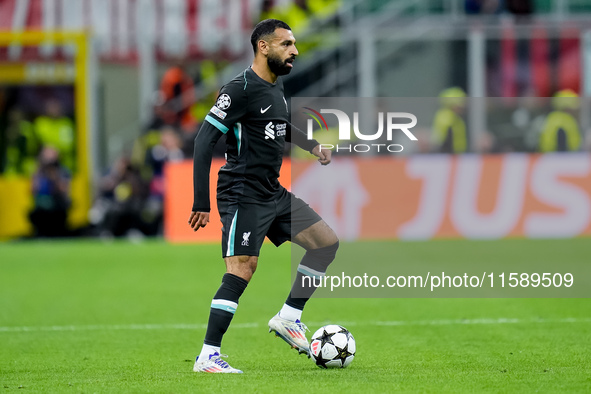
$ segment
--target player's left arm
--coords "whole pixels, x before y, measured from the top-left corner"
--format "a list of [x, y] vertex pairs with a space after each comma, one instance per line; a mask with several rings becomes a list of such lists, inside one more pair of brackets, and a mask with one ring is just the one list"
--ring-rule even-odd
[[288, 123], [288, 129], [287, 136], [286, 140], [295, 144], [299, 147], [309, 152], [315, 156], [318, 157], [318, 161], [323, 165], [328, 165], [331, 161], [331, 157], [332, 151], [328, 149], [322, 147], [316, 139], [309, 140], [304, 132], [290, 123]]

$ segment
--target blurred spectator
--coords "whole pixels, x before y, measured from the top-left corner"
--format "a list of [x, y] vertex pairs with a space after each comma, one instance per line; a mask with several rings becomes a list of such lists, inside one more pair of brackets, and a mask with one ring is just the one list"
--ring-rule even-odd
[[161, 231], [163, 215], [164, 181], [164, 167], [166, 162], [183, 160], [185, 156], [182, 149], [182, 142], [181, 133], [171, 126], [164, 126], [159, 130], [151, 130], [135, 142], [132, 160], [123, 157], [113, 168], [110, 174], [103, 179], [103, 199], [95, 204], [93, 222], [98, 223], [103, 222], [102, 226], [104, 234], [111, 234], [115, 236], [122, 236], [133, 230], [138, 230], [145, 235], [156, 235]]
[[34, 200], [34, 208], [29, 217], [32, 224], [35, 230], [35, 235], [41, 237], [55, 237], [67, 235], [67, 212], [70, 206], [69, 185], [69, 177], [67, 171], [60, 165], [58, 151], [51, 147], [44, 147], [41, 152], [39, 162], [39, 168], [33, 178], [32, 189]]
[[164, 126], [161, 131], [159, 143], [151, 148], [147, 157], [147, 165], [151, 168], [152, 178], [150, 185], [150, 192], [152, 196], [162, 198], [164, 194], [163, 173], [165, 163], [170, 161], [174, 162], [184, 160], [184, 155], [182, 149], [182, 141], [178, 132], [173, 128], [169, 126]]
[[72, 120], [64, 115], [62, 105], [60, 101], [56, 99], [49, 99], [46, 103], [45, 108], [46, 114], [36, 118], [34, 122], [35, 132], [42, 146], [48, 146], [53, 148], [58, 151], [60, 164], [64, 167], [71, 173], [75, 173], [75, 135], [74, 124]]
[[150, 195], [147, 201], [144, 213], [146, 220], [154, 224], [152, 228], [154, 235], [161, 230], [161, 224], [163, 220], [163, 203], [165, 191], [164, 169], [167, 162], [176, 162], [184, 160], [185, 157], [182, 148], [182, 140], [178, 131], [171, 127], [165, 127], [161, 130], [160, 143], [153, 147], [148, 158], [148, 164], [151, 168], [152, 173], [152, 177], [150, 181]]
[[188, 133], [194, 133], [196, 128], [196, 123], [191, 113], [191, 107], [196, 101], [194, 83], [192, 79], [185, 70], [184, 60], [178, 60], [175, 65], [169, 68], [163, 75], [160, 86], [160, 90], [161, 100], [155, 111], [164, 124], [173, 126], [179, 128]]
[[134, 142], [131, 157], [131, 163], [140, 170], [143, 179], [149, 180], [153, 174], [151, 169], [148, 163], [151, 150], [160, 143], [160, 128], [151, 128], [146, 132], [139, 136]]
[[560, 152], [569, 151], [576, 151], [580, 149], [581, 145], [581, 136], [578, 123], [575, 116], [578, 111], [579, 105], [579, 101], [577, 93], [567, 88], [556, 93], [552, 99], [552, 106], [556, 109], [547, 116], [541, 132], [539, 148], [541, 152], [551, 152], [556, 151]]
[[33, 125], [25, 119], [23, 112], [19, 108], [15, 107], [10, 110], [8, 117], [8, 124], [6, 130], [6, 147], [5, 162], [3, 167], [5, 175], [18, 175], [31, 176], [36, 171], [37, 165], [37, 156], [40, 149], [40, 145], [34, 132]]
[[116, 237], [139, 233], [150, 233], [149, 224], [143, 219], [143, 213], [148, 195], [148, 185], [143, 180], [138, 169], [131, 164], [128, 158], [122, 157], [116, 161], [109, 174], [102, 178], [100, 186], [100, 195], [91, 211], [91, 221], [98, 225], [101, 236], [116, 236]]
[[131, 161], [136, 167], [141, 169], [142, 177], [147, 180], [151, 179], [155, 175], [161, 175], [164, 162], [171, 160], [173, 161], [182, 160], [186, 155], [183, 150], [183, 144], [181, 135], [173, 126], [164, 126], [160, 129], [153, 129], [138, 138], [134, 144]]
[[456, 87], [452, 87], [441, 92], [440, 97], [441, 108], [436, 112], [433, 123], [432, 136], [432, 143], [433, 151], [440, 153], [465, 153], [467, 150], [467, 142], [466, 127], [463, 115], [465, 111], [466, 101], [466, 94], [463, 89]]

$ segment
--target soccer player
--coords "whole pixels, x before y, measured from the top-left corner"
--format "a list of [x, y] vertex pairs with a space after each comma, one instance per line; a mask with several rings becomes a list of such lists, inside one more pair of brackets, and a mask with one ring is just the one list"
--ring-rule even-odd
[[281, 20], [267, 19], [257, 24], [250, 37], [255, 56], [252, 65], [222, 87], [216, 102], [206, 117], [195, 140], [194, 157], [194, 203], [188, 224], [196, 231], [209, 223], [209, 177], [213, 148], [222, 135], [227, 135], [227, 162], [218, 173], [217, 199], [222, 225], [222, 254], [227, 268], [221, 285], [213, 298], [203, 348], [194, 365], [194, 372], [242, 373], [221, 359], [220, 349], [222, 338], [229, 326], [238, 305], [239, 299], [256, 270], [260, 248], [266, 235], [277, 247], [287, 240], [304, 247], [306, 252], [298, 268], [298, 274], [283, 307], [269, 322], [269, 329], [301, 353], [308, 354], [309, 345], [305, 335], [307, 328], [300, 320], [303, 308], [316, 288], [302, 285], [302, 275], [321, 277], [334, 258], [339, 244], [336, 234], [307, 204], [286, 190], [278, 181], [285, 141], [292, 142], [316, 156], [323, 166], [331, 162], [331, 151], [321, 149], [317, 141], [307, 139], [305, 133], [291, 126], [282, 82], [278, 77], [289, 73], [298, 54], [291, 28]]

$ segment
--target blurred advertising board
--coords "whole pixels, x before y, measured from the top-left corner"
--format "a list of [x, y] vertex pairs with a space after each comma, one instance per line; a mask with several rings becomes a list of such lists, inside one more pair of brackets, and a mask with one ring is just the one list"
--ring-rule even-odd
[[[495, 155], [449, 155], [439, 154], [410, 156], [405, 158], [377, 157], [336, 157], [329, 166], [320, 166], [316, 161], [284, 160], [282, 171], [282, 184], [311, 205], [336, 231], [342, 240], [402, 239], [421, 240], [439, 238], [494, 239], [513, 237], [538, 238], [558, 238], [591, 235], [591, 155], [583, 153], [528, 154], [512, 153]], [[193, 199], [192, 178], [192, 163], [169, 164], [166, 171], [165, 234], [168, 240], [174, 242], [219, 242], [221, 225], [215, 204], [215, 184], [217, 180], [217, 169], [223, 164], [224, 160], [214, 160], [211, 176], [212, 215], [210, 225], [194, 234], [187, 223]]]

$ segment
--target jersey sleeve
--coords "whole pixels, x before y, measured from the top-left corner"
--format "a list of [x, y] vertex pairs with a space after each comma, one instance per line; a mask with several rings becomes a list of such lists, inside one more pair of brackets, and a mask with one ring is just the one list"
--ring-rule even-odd
[[288, 129], [286, 141], [296, 144], [299, 147], [309, 152], [311, 152], [319, 143], [316, 139], [308, 140], [306, 133], [301, 130], [290, 123], [288, 123]]
[[214, 105], [205, 118], [205, 121], [215, 127], [221, 132], [225, 134], [247, 113], [247, 96], [245, 88], [245, 84], [237, 83], [229, 83], [221, 89]]
[[194, 200], [192, 210], [194, 212], [210, 212], [210, 172], [213, 152], [216, 142], [220, 139], [223, 134], [214, 126], [208, 122], [204, 122], [201, 127], [195, 139], [194, 145], [193, 174]]

